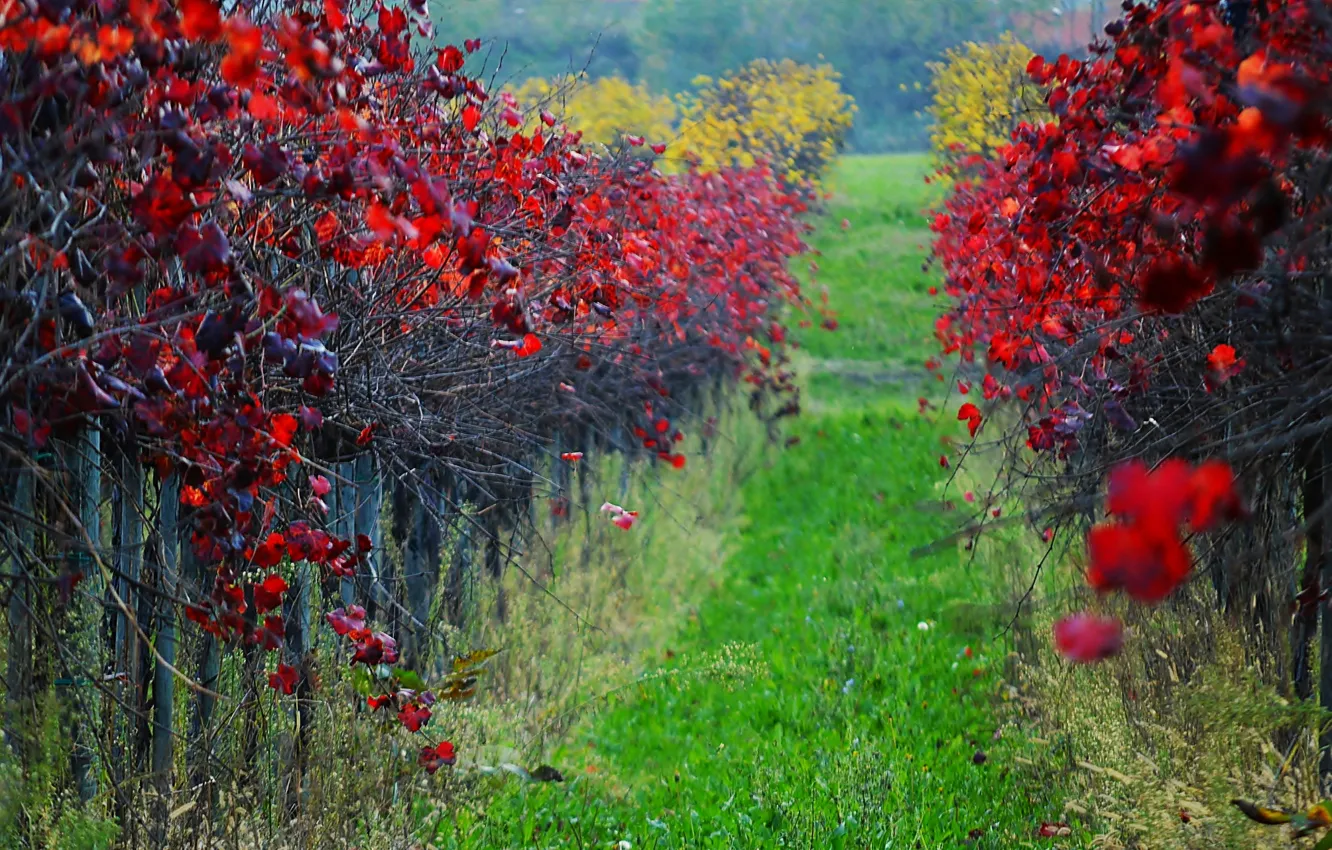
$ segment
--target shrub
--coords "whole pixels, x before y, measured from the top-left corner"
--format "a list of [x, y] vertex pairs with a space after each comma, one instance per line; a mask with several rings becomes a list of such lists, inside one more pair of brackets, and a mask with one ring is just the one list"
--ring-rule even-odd
[[[804, 202], [779, 188], [767, 168], [672, 176], [585, 149], [549, 115], [528, 135], [511, 96], [491, 99], [467, 67], [480, 42], [446, 47], [418, 66], [411, 34], [430, 32], [424, 5], [390, 9], [329, 0], [318, 16], [251, 18], [254, 6], [181, 0], [133, 10], [88, 4], [13, 11], [0, 40], [0, 63], [24, 71], [2, 97], [9, 141], [27, 156], [0, 164], [6, 239], [29, 247], [0, 257], [0, 358], [8, 365], [0, 411], [7, 567], [0, 662], [5, 668], [6, 738], [26, 779], [19, 808], [0, 804], [0, 838], [52, 822], [67, 836], [104, 834], [114, 819], [127, 846], [167, 846], [174, 836], [234, 824], [246, 812], [333, 831], [400, 823], [404, 808], [358, 789], [367, 775], [395, 788], [417, 772], [421, 783], [455, 760], [453, 703], [473, 696], [482, 652], [461, 663], [441, 627], [462, 628], [469, 585], [518, 558], [540, 485], [531, 470], [550, 455], [623, 452], [683, 466], [681, 425], [697, 399], [731, 377], [753, 386], [756, 400], [793, 394], [779, 307], [806, 304], [788, 261], [805, 250]], [[38, 735], [57, 681], [62, 710], [58, 747]], [[44, 802], [77, 796], [88, 817], [77, 822]], [[205, 687], [176, 686], [182, 671]]]
[[[641, 136], [653, 142], [664, 142], [675, 136], [676, 105], [669, 96], [654, 94], [643, 84], [631, 83], [618, 75], [589, 81], [582, 76], [566, 77], [549, 79], [531, 78], [512, 91], [521, 107], [530, 110], [547, 108], [560, 115], [570, 128], [582, 132], [585, 141], [612, 147], [618, 146], [626, 134]], [[529, 125], [537, 119], [534, 113], [527, 118]]]
[[[1190, 577], [1241, 636], [1263, 683], [1293, 696], [1332, 709], [1332, 678], [1315, 679], [1314, 645], [1321, 613], [1322, 647], [1332, 646], [1332, 621], [1322, 603], [1322, 571], [1329, 555], [1327, 478], [1332, 434], [1324, 403], [1332, 353], [1326, 332], [1332, 252], [1319, 237], [1331, 197], [1325, 179], [1331, 128], [1325, 92], [1332, 60], [1332, 16], [1322, 3], [1207, 4], [1167, 0], [1135, 8], [1105, 29], [1109, 39], [1093, 61], [1031, 59], [1026, 70], [1048, 93], [1052, 121], [1018, 126], [1012, 141], [954, 190], [933, 226], [950, 309], [935, 324], [945, 355], [959, 355], [965, 375], [958, 391], [979, 390], [958, 412], [974, 439], [994, 446], [1004, 462], [994, 489], [1019, 494], [1032, 522], [1087, 527], [1106, 513], [1115, 521], [1091, 527], [1088, 578], [1098, 593], [1121, 588], [1140, 603], [1158, 603]], [[1185, 519], [1194, 533], [1247, 507], [1248, 521], [1187, 547], [1181, 533]], [[1065, 624], [1063, 646], [1084, 659], [1114, 648], [1118, 636], [1075, 644]], [[1332, 773], [1332, 729], [1318, 728], [1323, 775]], [[1077, 622], [1084, 637], [1097, 637], [1085, 618]], [[1109, 500], [1098, 498], [1108, 474]]]
[[698, 78], [695, 93], [681, 97], [682, 146], [704, 171], [733, 166], [750, 167], [760, 160], [767, 160], [777, 173], [792, 183], [821, 177], [843, 147], [856, 109], [850, 96], [841, 90], [839, 74], [829, 66], [808, 66], [788, 60], [776, 62], [756, 60], [730, 76], [717, 80]]
[[1033, 53], [1008, 33], [998, 41], [993, 43], [971, 43], [946, 51], [943, 61], [928, 63], [931, 74], [932, 104], [928, 110], [932, 120], [930, 140], [937, 162], [952, 166], [968, 155], [990, 156], [1009, 142], [1012, 131], [1018, 123], [1040, 107], [1039, 93], [1024, 71]]

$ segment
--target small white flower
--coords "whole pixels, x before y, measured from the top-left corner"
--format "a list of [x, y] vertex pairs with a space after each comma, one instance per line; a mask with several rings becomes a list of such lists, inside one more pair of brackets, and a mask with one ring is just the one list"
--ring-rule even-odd
[[922, 632], [930, 630], [930, 624], [925, 621], [920, 621], [917, 625], [918, 630], [922, 631]]
[[616, 846], [617, 850], [632, 850], [632, 844], [627, 840], [620, 840]]

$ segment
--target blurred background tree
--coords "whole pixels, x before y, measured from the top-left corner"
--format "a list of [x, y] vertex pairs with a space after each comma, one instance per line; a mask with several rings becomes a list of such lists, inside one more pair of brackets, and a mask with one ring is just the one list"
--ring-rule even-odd
[[969, 156], [988, 157], [1009, 141], [1012, 131], [1020, 121], [1038, 121], [1044, 108], [1043, 93], [1030, 79], [1025, 70], [1034, 52], [1008, 33], [993, 43], [971, 42], [945, 52], [943, 60], [930, 63], [932, 102], [927, 110], [931, 118], [930, 137], [932, 152], [939, 165], [956, 166]]
[[828, 65], [810, 66], [787, 59], [776, 62], [759, 59], [720, 79], [698, 78], [694, 92], [681, 97], [681, 145], [704, 171], [736, 166], [748, 169], [760, 158], [771, 164], [779, 175], [793, 183], [822, 178], [844, 146], [858, 107], [839, 85], [839, 74]]
[[571, 75], [565, 74], [549, 79], [533, 76], [511, 90], [524, 113], [526, 130], [536, 129], [538, 121], [538, 109], [548, 109], [560, 116], [572, 129], [582, 132], [584, 140], [614, 148], [622, 147], [626, 133], [641, 136], [651, 143], [668, 143], [676, 137], [676, 104], [670, 96], [654, 93], [643, 83], [631, 83], [617, 75], [590, 80], [583, 74]]
[[585, 70], [591, 79], [619, 76], [632, 83], [644, 83], [655, 93], [674, 95], [689, 91], [696, 76], [722, 77], [757, 59], [790, 59], [809, 65], [829, 64], [842, 75], [842, 86], [861, 108], [847, 143], [857, 151], [924, 150], [929, 146], [930, 63], [944, 60], [945, 52], [970, 42], [993, 42], [1010, 30], [1026, 45], [1043, 54], [1078, 53], [1119, 5], [1096, 0], [824, 0], [816, 4], [807, 0], [434, 0], [434, 15], [442, 41], [478, 36], [488, 39], [499, 82], [513, 87], [532, 77], [549, 79]]

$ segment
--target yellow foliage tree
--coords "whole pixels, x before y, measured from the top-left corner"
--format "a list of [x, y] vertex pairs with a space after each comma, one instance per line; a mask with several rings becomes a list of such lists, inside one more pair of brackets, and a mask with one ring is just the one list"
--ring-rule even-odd
[[525, 111], [526, 130], [534, 129], [537, 111], [545, 107], [558, 115], [570, 128], [581, 132], [587, 141], [614, 147], [618, 147], [626, 134], [642, 136], [650, 142], [669, 142], [675, 135], [676, 106], [669, 96], [652, 94], [643, 84], [633, 84], [619, 77], [608, 77], [590, 80], [581, 75], [548, 80], [539, 78], [529, 79], [511, 92]]
[[953, 165], [969, 155], [988, 156], [1009, 141], [1012, 130], [1021, 121], [1042, 109], [1040, 91], [1027, 77], [1025, 69], [1034, 53], [1007, 33], [997, 43], [971, 43], [946, 51], [943, 61], [931, 63], [933, 102], [928, 111], [932, 117], [931, 142], [936, 159], [943, 165]]
[[703, 77], [695, 80], [696, 92], [681, 96], [681, 146], [704, 171], [730, 166], [750, 167], [759, 159], [769, 162], [780, 175], [793, 182], [808, 180], [818, 182], [843, 147], [857, 110], [851, 97], [840, 88], [840, 75], [829, 66], [810, 66], [787, 60], [776, 62], [758, 59], [731, 75], [718, 80]]

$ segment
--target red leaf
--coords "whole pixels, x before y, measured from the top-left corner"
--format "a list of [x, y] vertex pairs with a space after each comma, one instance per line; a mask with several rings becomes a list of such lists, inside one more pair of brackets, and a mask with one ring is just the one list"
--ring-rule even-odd
[[176, 240], [176, 250], [181, 255], [187, 270], [199, 274], [210, 274], [225, 270], [231, 260], [231, 253], [229, 241], [225, 233], [216, 222], [210, 222], [201, 228], [185, 227], [179, 233]]
[[[283, 578], [277, 574], [271, 574], [254, 587], [254, 601], [257, 612], [261, 614], [279, 608], [282, 603], [282, 596], [290, 588]], [[267, 549], [273, 547], [276, 551], [279, 560], [285, 543], [281, 535], [274, 533], [269, 536], [268, 541], [259, 550]], [[269, 567], [273, 564], [258, 564], [258, 549], [256, 555], [256, 563], [260, 566]]]
[[1237, 364], [1235, 349], [1230, 345], [1222, 343], [1215, 346], [1207, 358], [1207, 367], [1209, 371], [1218, 377], [1219, 383], [1231, 376], [1231, 371]]
[[255, 548], [252, 560], [256, 566], [266, 569], [274, 567], [280, 562], [285, 546], [285, 540], [280, 533], [272, 532], [264, 543]]
[[451, 766], [456, 763], [456, 755], [453, 745], [447, 740], [434, 747], [423, 747], [418, 758], [418, 762], [428, 773], [433, 775], [442, 766]]
[[402, 707], [398, 714], [399, 721], [411, 732], [418, 732], [424, 724], [428, 722], [431, 716], [431, 712], [429, 708], [413, 702]]
[[299, 412], [302, 427], [307, 431], [315, 431], [322, 427], [324, 420], [322, 413], [318, 410], [310, 407], [302, 406]]
[[1140, 284], [1139, 304], [1144, 311], [1173, 314], [1182, 312], [1199, 299], [1211, 291], [1213, 283], [1197, 266], [1175, 260], [1157, 260], [1148, 268]]
[[261, 627], [256, 630], [254, 637], [264, 651], [275, 651], [283, 646], [285, 634], [285, 621], [279, 616], [269, 616], [264, 618]]
[[1088, 574], [1089, 583], [1100, 592], [1122, 589], [1136, 601], [1146, 604], [1157, 604], [1171, 594], [1187, 577], [1191, 569], [1191, 558], [1187, 548], [1178, 538], [1176, 530], [1118, 523], [1104, 523], [1091, 528], [1087, 540], [1090, 563]]
[[622, 511], [613, 517], [613, 523], [623, 530], [629, 530], [635, 525], [638, 520], [639, 516], [637, 511]]
[[362, 663], [368, 666], [374, 666], [382, 663], [391, 664], [398, 660], [398, 653], [396, 641], [386, 634], [377, 632], [372, 634], [366, 634], [357, 641], [352, 660], [353, 664]]
[[308, 479], [315, 496], [321, 499], [331, 491], [331, 484], [325, 476], [321, 475], [311, 475]]
[[376, 696], [367, 696], [367, 705], [372, 710], [379, 710], [390, 705], [393, 699], [391, 695], [385, 694]]
[[27, 410], [15, 407], [13, 411], [13, 420], [16, 430], [28, 439], [34, 447], [40, 449], [44, 447], [48, 441], [52, 429], [50, 423], [45, 423], [34, 427], [31, 415]]
[[513, 350], [518, 357], [527, 357], [540, 351], [543, 345], [540, 340], [535, 334], [529, 333], [523, 337], [522, 343]]
[[260, 73], [259, 63], [263, 50], [261, 30], [241, 17], [237, 16], [229, 20], [226, 27], [226, 34], [230, 49], [220, 66], [221, 76], [226, 82], [243, 89], [252, 89]]
[[193, 206], [175, 181], [163, 174], [158, 174], [145, 184], [131, 202], [137, 221], [158, 238], [174, 234], [191, 211]]
[[299, 678], [299, 673], [295, 668], [284, 663], [280, 663], [275, 673], [269, 675], [269, 686], [285, 695], [292, 695]]
[[273, 183], [286, 174], [290, 167], [289, 159], [286, 151], [277, 142], [266, 142], [262, 147], [247, 143], [242, 149], [241, 160], [258, 184], [266, 186]]
[[180, 0], [178, 6], [180, 17], [181, 35], [190, 40], [216, 41], [223, 35], [223, 22], [218, 8], [209, 0]]
[[364, 628], [366, 613], [363, 607], [355, 605], [350, 605], [345, 608], [339, 608], [325, 615], [328, 623], [339, 636], [345, 636], [349, 633]]
[[323, 5], [325, 16], [331, 29], [336, 31], [342, 29], [346, 23], [346, 16], [342, 9], [338, 0], [324, 0]]
[[283, 413], [274, 416], [271, 421], [270, 430], [272, 437], [278, 445], [284, 448], [290, 447], [297, 431], [299, 424], [297, 419], [293, 414]]
[[1223, 461], [1214, 460], [1203, 463], [1194, 470], [1190, 482], [1191, 515], [1190, 525], [1194, 531], [1201, 533], [1212, 529], [1221, 522], [1239, 519], [1246, 513], [1238, 492], [1234, 475], [1229, 465]]
[[970, 436], [974, 438], [982, 422], [982, 415], [978, 407], [972, 403], [965, 403], [959, 409], [957, 416], [958, 421], [967, 421]]
[[1085, 612], [1060, 619], [1053, 626], [1054, 639], [1059, 652], [1067, 658], [1077, 663], [1092, 663], [1118, 654], [1123, 646], [1122, 624], [1116, 618], [1100, 618]]
[[378, 240], [383, 241], [390, 241], [397, 235], [398, 231], [397, 223], [386, 207], [376, 201], [371, 203], [366, 213], [366, 221], [367, 225]]
[[373, 437], [373, 433], [376, 427], [376, 423], [372, 423], [363, 428], [356, 438], [356, 446], [363, 447], [368, 446]]
[[1187, 462], [1177, 459], [1168, 459], [1151, 471], [1144, 462], [1136, 460], [1123, 463], [1111, 470], [1107, 484], [1107, 512], [1133, 522], [1140, 520], [1173, 529], [1186, 520], [1189, 503], [1190, 468]]
[[437, 66], [444, 74], [455, 74], [462, 69], [465, 59], [462, 51], [453, 45], [449, 45], [438, 51]]
[[281, 110], [278, 102], [272, 98], [258, 92], [253, 92], [250, 96], [247, 106], [247, 111], [255, 118], [262, 121], [275, 120], [280, 116]]
[[469, 133], [474, 132], [479, 124], [481, 117], [481, 110], [474, 104], [470, 103], [463, 108], [461, 115], [464, 127]]

